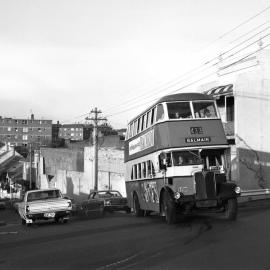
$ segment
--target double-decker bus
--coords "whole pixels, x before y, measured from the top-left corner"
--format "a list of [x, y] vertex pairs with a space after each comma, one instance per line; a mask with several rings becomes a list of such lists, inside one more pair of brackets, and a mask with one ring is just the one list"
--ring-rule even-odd
[[135, 118], [128, 124], [125, 142], [125, 162], [126, 172], [125, 176], [128, 204], [133, 210], [136, 216], [142, 216], [153, 212], [159, 212], [165, 219], [168, 224], [176, 223], [177, 213], [188, 213], [195, 210], [213, 210], [224, 211], [227, 218], [233, 220], [237, 217], [237, 197], [241, 192], [240, 188], [228, 180], [229, 156], [229, 149], [224, 131], [215, 102], [210, 96], [198, 93], [182, 93], [178, 94], [165, 96]]

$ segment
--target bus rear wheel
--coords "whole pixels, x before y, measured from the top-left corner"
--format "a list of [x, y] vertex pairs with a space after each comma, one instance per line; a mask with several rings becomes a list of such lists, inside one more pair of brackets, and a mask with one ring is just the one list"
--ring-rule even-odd
[[163, 195], [162, 204], [163, 202], [163, 208], [165, 216], [165, 220], [167, 224], [171, 225], [176, 223], [176, 209], [173, 196], [171, 195], [169, 191], [165, 191]]
[[133, 208], [135, 216], [139, 217], [143, 216], [143, 211], [140, 207], [139, 200], [137, 194], [135, 193], [133, 197]]

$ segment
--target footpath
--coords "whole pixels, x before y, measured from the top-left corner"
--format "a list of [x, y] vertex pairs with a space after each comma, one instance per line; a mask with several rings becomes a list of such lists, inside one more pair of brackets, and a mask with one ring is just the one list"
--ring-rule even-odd
[[[9, 224], [20, 224], [21, 220], [19, 215], [15, 210], [15, 209], [8, 204], [1, 204], [0, 207], [0, 227]], [[265, 209], [269, 208], [270, 210], [270, 197], [266, 199], [260, 199], [254, 198], [251, 200], [241, 199], [241, 196], [238, 201], [238, 211], [244, 210], [247, 209]], [[74, 214], [73, 218], [77, 219], [81, 217], [75, 214], [77, 213], [72, 213]]]

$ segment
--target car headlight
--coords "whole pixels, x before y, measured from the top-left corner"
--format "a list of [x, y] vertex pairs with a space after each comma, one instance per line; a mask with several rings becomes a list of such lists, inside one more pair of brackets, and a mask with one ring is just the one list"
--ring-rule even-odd
[[181, 193], [179, 192], [175, 192], [174, 195], [175, 200], [176, 199], [180, 199], [181, 195]]
[[111, 204], [110, 201], [104, 201], [104, 205], [110, 205]]
[[236, 188], [235, 186], [235, 192], [236, 194], [240, 194], [241, 192], [241, 188], [237, 186]]

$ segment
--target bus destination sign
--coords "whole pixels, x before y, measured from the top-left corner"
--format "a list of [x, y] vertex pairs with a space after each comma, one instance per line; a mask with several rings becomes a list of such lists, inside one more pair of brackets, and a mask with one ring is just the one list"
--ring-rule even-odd
[[211, 138], [209, 137], [192, 137], [188, 138], [185, 138], [185, 142], [188, 143], [198, 143], [196, 142], [206, 143], [211, 141]]
[[129, 142], [129, 155], [132, 155], [144, 150], [153, 146], [154, 146], [154, 130], [152, 130], [135, 139]]

